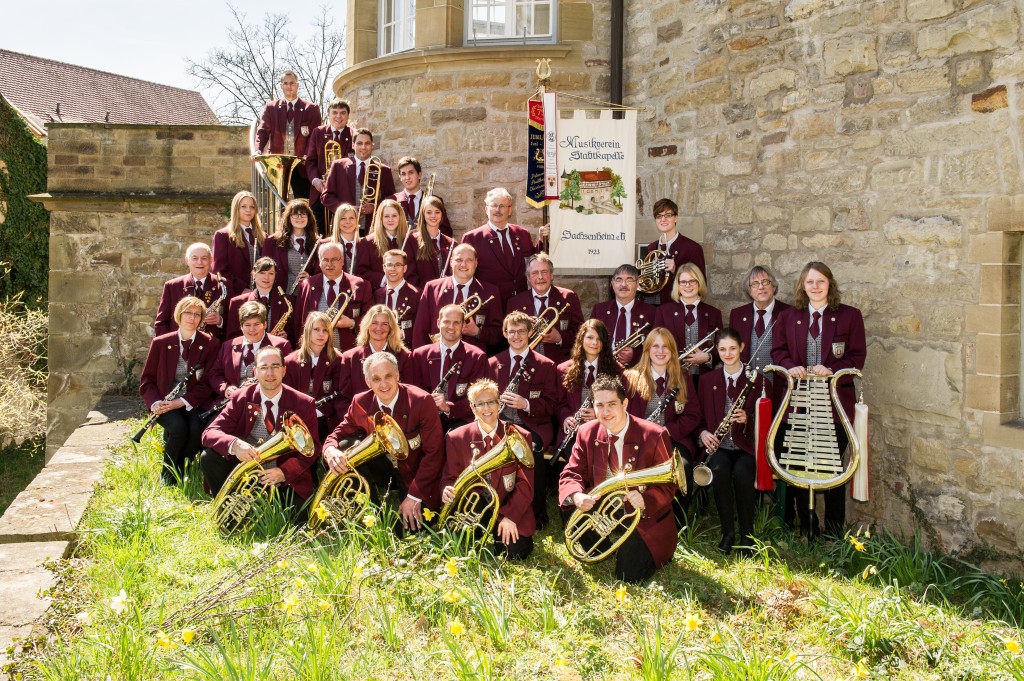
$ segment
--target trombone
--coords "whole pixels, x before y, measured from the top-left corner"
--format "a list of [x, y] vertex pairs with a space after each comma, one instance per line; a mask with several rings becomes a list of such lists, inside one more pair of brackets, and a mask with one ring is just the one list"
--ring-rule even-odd
[[[529, 343], [529, 348], [533, 349], [542, 342], [543, 337], [558, 323], [560, 318], [571, 305], [566, 301], [560, 310], [552, 306], [547, 307], [538, 315]], [[547, 321], [549, 311], [552, 313], [550, 321]]]
[[[364, 178], [361, 189], [360, 200], [360, 215], [362, 215], [362, 208], [368, 205], [372, 206], [375, 210], [378, 203], [381, 185], [381, 175], [383, 166], [383, 162], [381, 158], [377, 156], [372, 156], [367, 162]], [[372, 213], [370, 218], [372, 222]]]
[[[326, 191], [326, 187], [329, 180], [332, 165], [334, 161], [344, 158], [340, 143], [332, 139], [326, 141], [324, 145], [323, 155], [325, 167], [324, 176], [323, 174], [324, 191]], [[325, 220], [324, 225], [328, 231], [333, 218], [333, 212], [323, 206]]]

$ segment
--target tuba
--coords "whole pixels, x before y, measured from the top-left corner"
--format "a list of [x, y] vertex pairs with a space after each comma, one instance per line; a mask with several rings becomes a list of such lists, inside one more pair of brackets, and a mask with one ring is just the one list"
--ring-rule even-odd
[[538, 344], [540, 344], [544, 336], [558, 323], [560, 318], [569, 309], [570, 305], [567, 301], [560, 309], [550, 306], [541, 311], [540, 315], [537, 317], [533, 331], [530, 336], [529, 345], [530, 349], [535, 349]]
[[[254, 521], [253, 513], [254, 499], [257, 495], [266, 493], [257, 476], [257, 472], [266, 463], [276, 459], [287, 452], [294, 451], [307, 458], [314, 455], [314, 442], [306, 426], [294, 412], [284, 412], [282, 416], [280, 430], [269, 438], [257, 448], [258, 458], [239, 464], [231, 473], [213, 501], [212, 510], [214, 521], [224, 535], [249, 528]], [[272, 497], [277, 489], [272, 489], [268, 492]]]
[[672, 484], [685, 494], [687, 486], [682, 458], [674, 448], [671, 457], [661, 464], [636, 471], [630, 471], [628, 466], [617, 474], [604, 480], [593, 488], [588, 494], [601, 497], [589, 511], [576, 509], [566, 523], [564, 533], [565, 542], [570, 555], [584, 563], [596, 563], [602, 561], [618, 549], [635, 530], [641, 519], [641, 511], [637, 509], [627, 510], [625, 498], [631, 487]]
[[316, 529], [330, 517], [336, 525], [345, 519], [352, 519], [370, 498], [369, 482], [357, 472], [355, 468], [384, 453], [393, 464], [408, 457], [411, 446], [398, 424], [392, 417], [381, 412], [376, 412], [373, 422], [373, 431], [363, 440], [345, 451], [349, 470], [341, 474], [331, 471], [325, 475], [310, 503], [310, 514], [308, 524], [311, 529]]
[[[837, 386], [840, 379], [846, 376], [861, 377], [861, 372], [853, 368], [842, 369], [829, 376], [818, 376], [810, 373], [803, 379], [794, 379], [784, 367], [769, 364], [763, 371], [782, 373], [787, 382], [787, 391], [780, 404], [767, 436], [767, 457], [770, 466], [777, 476], [788, 484], [809, 490], [809, 506], [813, 511], [815, 492], [844, 485], [854, 474], [861, 459], [861, 444], [839, 400]], [[833, 407], [848, 437], [851, 453], [845, 466], [842, 460], [843, 452], [839, 451], [833, 415]], [[789, 427], [783, 439], [781, 451], [775, 449], [775, 437], [790, 406], [794, 408], [788, 419]]]
[[649, 251], [643, 259], [636, 261], [635, 266], [641, 271], [637, 283], [638, 290], [644, 293], [651, 294], [660, 292], [668, 282], [671, 277], [671, 273], [667, 271], [665, 262], [668, 258], [672, 257], [670, 253], [660, 249]]
[[506, 425], [506, 436], [492, 448], [471, 462], [455, 481], [452, 501], [442, 508], [439, 519], [439, 527], [456, 531], [482, 529], [489, 535], [493, 530], [499, 514], [500, 505], [497, 493], [486, 479], [489, 474], [514, 461], [527, 468], [534, 468], [534, 460], [531, 446], [514, 426]]

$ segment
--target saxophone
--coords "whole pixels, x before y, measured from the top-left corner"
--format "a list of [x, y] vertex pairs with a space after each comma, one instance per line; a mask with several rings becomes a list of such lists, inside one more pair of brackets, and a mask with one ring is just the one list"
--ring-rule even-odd
[[[215, 308], [219, 309], [227, 297], [227, 288], [222, 278], [220, 282], [221, 291], [221, 295], [214, 301], [210, 305], [207, 309], [211, 310]], [[205, 332], [206, 324], [205, 318], [198, 328], [198, 331]]]
[[282, 336], [285, 330], [285, 326], [293, 312], [293, 306], [289, 298], [285, 293], [282, 287], [278, 286], [279, 295], [283, 298], [287, 307], [286, 311], [277, 322], [271, 331], [270, 330], [271, 335]]
[[[747, 382], [714, 432], [714, 437], [721, 442], [726, 436], [733, 424], [733, 416], [741, 409], [754, 385], [757, 371], [751, 366], [745, 373]], [[705, 455], [703, 460], [693, 468], [694, 483], [703, 487], [711, 485], [713, 481], [713, 472], [706, 464], [707, 459], [717, 448], [705, 448]]]

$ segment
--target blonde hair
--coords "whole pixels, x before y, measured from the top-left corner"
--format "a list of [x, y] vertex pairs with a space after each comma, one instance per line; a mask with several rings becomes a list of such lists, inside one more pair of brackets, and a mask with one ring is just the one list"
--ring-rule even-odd
[[668, 347], [670, 351], [670, 357], [667, 368], [666, 391], [678, 386], [679, 390], [674, 400], [679, 404], [684, 404], [687, 400], [687, 391], [684, 376], [678, 356], [678, 347], [674, 338], [667, 328], [657, 327], [651, 331], [644, 342], [642, 355], [640, 360], [636, 366], [623, 372], [623, 377], [633, 393], [641, 397], [646, 401], [650, 401], [655, 394], [655, 382], [651, 375], [652, 363], [650, 353], [650, 348], [659, 337]]
[[681, 275], [685, 273], [690, 274], [698, 283], [697, 293], [699, 300], [703, 302], [709, 294], [705, 277], [698, 267], [693, 262], [688, 262], [679, 266], [673, 279], [671, 294], [672, 301], [680, 302], [681, 298], [679, 291], [678, 281]]
[[256, 209], [251, 224], [256, 244], [261, 244], [266, 236], [261, 224], [257, 200], [251, 192], [243, 190], [237, 193], [232, 199], [228, 227], [230, 240], [240, 248], [247, 248], [247, 243], [239, 219], [239, 211], [241, 202], [247, 198], [252, 200]]
[[328, 362], [333, 361], [338, 356], [338, 351], [333, 342], [333, 336], [331, 329], [330, 317], [326, 313], [315, 311], [309, 313], [304, 324], [303, 332], [298, 351], [301, 363], [311, 362], [312, 356], [310, 349], [311, 343], [311, 334], [316, 323], [322, 323], [328, 333], [328, 339], [321, 354], [326, 356]]
[[396, 240], [400, 247], [404, 242], [409, 230], [408, 224], [405, 213], [400, 203], [392, 199], [385, 199], [378, 207], [373, 219], [372, 234], [374, 242], [381, 257], [391, 248], [382, 220], [383, 209], [390, 208], [394, 209], [398, 215], [398, 224], [396, 232]]
[[374, 317], [380, 314], [386, 315], [389, 327], [386, 344], [389, 350], [396, 353], [404, 348], [404, 337], [395, 312], [383, 304], [377, 304], [369, 308], [363, 316], [360, 325], [356, 341], [358, 347], [369, 343], [369, 327]]

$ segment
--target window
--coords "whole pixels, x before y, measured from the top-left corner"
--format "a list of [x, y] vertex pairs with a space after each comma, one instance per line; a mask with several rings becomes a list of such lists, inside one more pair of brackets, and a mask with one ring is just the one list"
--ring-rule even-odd
[[513, 42], [550, 42], [554, 40], [554, 28], [555, 0], [469, 0], [469, 9], [467, 13], [466, 44], [496, 41]]
[[416, 0], [380, 0], [379, 39], [378, 56], [383, 56], [415, 48], [415, 10]]

